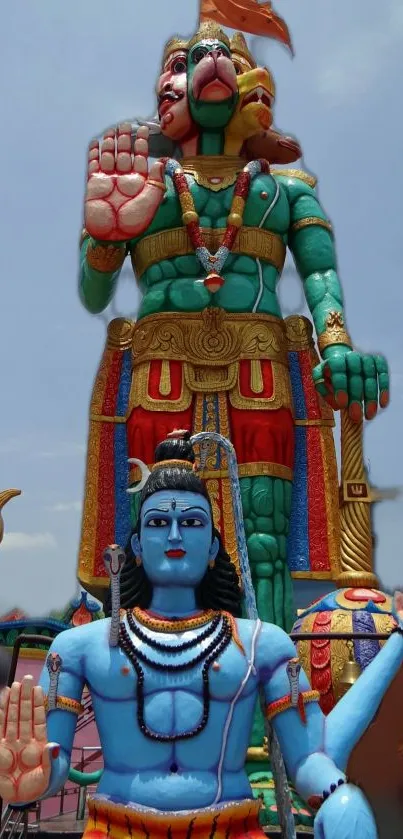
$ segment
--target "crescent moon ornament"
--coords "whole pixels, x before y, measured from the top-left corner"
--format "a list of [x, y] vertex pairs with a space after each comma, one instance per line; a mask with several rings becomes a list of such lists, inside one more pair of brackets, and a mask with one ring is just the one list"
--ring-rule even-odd
[[127, 489], [127, 493], [133, 494], [138, 492], [142, 490], [146, 483], [151, 473], [149, 469], [145, 463], [139, 459], [135, 458], [131, 458], [127, 460], [130, 464], [134, 464], [138, 466], [140, 470], [141, 474], [141, 479], [139, 483], [135, 487], [131, 487]]

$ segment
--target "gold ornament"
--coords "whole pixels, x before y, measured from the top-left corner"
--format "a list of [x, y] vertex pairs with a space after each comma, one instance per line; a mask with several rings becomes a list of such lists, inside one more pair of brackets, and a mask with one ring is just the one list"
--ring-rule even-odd
[[179, 620], [167, 620], [160, 618], [152, 617], [137, 606], [132, 611], [134, 618], [149, 630], [158, 632], [169, 633], [183, 632], [195, 629], [205, 625], [214, 619], [217, 612], [213, 610], [205, 610], [202, 614]]
[[127, 253], [125, 244], [104, 244], [94, 243], [90, 241], [86, 253], [87, 264], [93, 269], [103, 273], [108, 273], [118, 271], [122, 266]]
[[[131, 257], [134, 270], [138, 280], [154, 264], [180, 256], [194, 254], [194, 250], [185, 227], [179, 227], [149, 235], [132, 248]], [[231, 254], [241, 254], [253, 258], [257, 258], [274, 266], [279, 273], [282, 271], [285, 259], [286, 249], [281, 236], [270, 231], [255, 227], [245, 227], [240, 228], [231, 250]], [[225, 232], [225, 228], [202, 228], [201, 230], [206, 246], [212, 254], [216, 252], [222, 243]]]
[[0, 544], [4, 534], [4, 524], [1, 512], [3, 508], [8, 502], [8, 501], [17, 496], [21, 495], [21, 490], [11, 489], [0, 492]]
[[317, 177], [310, 175], [302, 170], [288, 168], [285, 169], [271, 169], [271, 174], [274, 176], [279, 176], [291, 178], [295, 178], [302, 181], [314, 189], [317, 183]]
[[241, 32], [237, 32], [230, 38], [230, 47], [232, 55], [234, 61], [237, 60], [245, 67], [245, 71], [257, 68], [256, 62], [248, 48], [246, 40], [244, 36]]
[[[364, 463], [363, 448], [363, 419], [356, 423], [350, 418], [347, 410], [341, 410], [341, 482], [342, 486], [340, 515], [341, 533], [340, 572], [336, 581], [338, 587], [361, 587], [378, 588], [378, 581], [373, 568], [373, 543], [370, 500], [372, 500]], [[354, 488], [362, 491], [353, 493]]]
[[187, 52], [188, 48], [188, 42], [185, 40], [178, 37], [174, 37], [167, 42], [163, 55], [162, 65], [164, 66], [168, 60], [174, 53], [179, 52]]
[[181, 165], [184, 173], [192, 176], [199, 185], [212, 191], [219, 191], [225, 189], [235, 183], [237, 177], [245, 165], [245, 160], [237, 156], [227, 155], [210, 156], [202, 155], [194, 157], [186, 157], [181, 160]]
[[344, 327], [344, 320], [343, 313], [339, 311], [330, 311], [326, 320], [326, 327], [323, 333], [318, 336], [318, 346], [321, 353], [323, 356], [323, 352], [327, 347], [340, 344], [352, 347], [351, 339]]
[[202, 41], [218, 41], [226, 45], [230, 50], [230, 41], [227, 35], [223, 31], [218, 24], [211, 20], [207, 20], [202, 22], [198, 30], [188, 43], [187, 47], [190, 51], [193, 46]]
[[298, 231], [307, 227], [314, 226], [318, 226], [323, 228], [327, 230], [331, 233], [333, 233], [331, 223], [319, 217], [307, 217], [298, 220], [291, 225], [290, 232], [291, 233], [299, 232]]

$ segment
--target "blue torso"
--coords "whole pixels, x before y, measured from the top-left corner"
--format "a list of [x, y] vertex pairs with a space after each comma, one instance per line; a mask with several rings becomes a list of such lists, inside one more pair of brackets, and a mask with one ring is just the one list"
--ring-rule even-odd
[[[108, 643], [109, 619], [71, 631], [72, 641], [82, 650], [80, 658], [83, 678], [90, 690], [103, 754], [105, 770], [96, 792], [120, 801], [154, 807], [158, 788], [158, 806], [162, 809], [177, 809], [179, 800], [185, 810], [208, 806], [217, 801], [241, 799], [252, 796], [244, 766], [257, 695], [258, 675], [250, 667], [252, 639], [256, 624], [245, 620], [237, 621], [240, 638], [245, 649], [245, 656], [233, 640], [218, 660], [219, 669], [209, 668], [210, 694], [209, 718], [205, 729], [195, 737], [174, 742], [155, 742], [145, 737], [138, 727], [136, 694], [137, 678], [132, 666], [120, 648], [111, 648]], [[199, 725], [203, 712], [202, 683], [202, 663], [178, 674], [159, 672], [142, 663], [144, 674], [144, 718], [148, 727], [159, 734], [180, 734]], [[202, 630], [189, 631], [181, 635], [163, 635], [146, 631], [148, 635], [169, 644], [189, 639]], [[156, 661], [167, 658], [140, 642], [130, 633], [132, 641]], [[175, 663], [193, 658], [199, 647], [175, 655]], [[52, 718], [50, 714], [48, 725], [50, 738], [60, 742], [59, 731], [51, 732]], [[249, 670], [249, 676], [238, 698], [234, 701]], [[58, 692], [63, 693], [63, 674]]]

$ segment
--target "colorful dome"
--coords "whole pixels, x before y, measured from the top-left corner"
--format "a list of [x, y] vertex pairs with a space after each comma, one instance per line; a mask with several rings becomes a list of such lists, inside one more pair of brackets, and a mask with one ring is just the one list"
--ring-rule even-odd
[[[333, 633], [390, 633], [396, 623], [392, 614], [392, 597], [376, 589], [348, 588], [331, 592], [313, 603], [300, 614], [293, 628], [293, 633], [322, 633], [331, 635]], [[343, 639], [297, 641], [298, 655], [313, 689], [318, 690], [321, 695], [320, 705], [324, 713], [329, 713], [337, 701], [337, 689], [344, 666], [349, 659], [350, 651], [348, 643]], [[362, 671], [370, 663], [385, 642], [371, 639], [357, 639], [352, 641], [352, 647], [354, 660]]]

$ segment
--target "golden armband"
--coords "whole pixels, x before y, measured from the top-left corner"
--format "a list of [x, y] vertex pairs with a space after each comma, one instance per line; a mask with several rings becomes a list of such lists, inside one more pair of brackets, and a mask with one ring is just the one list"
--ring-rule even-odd
[[122, 267], [127, 252], [125, 244], [102, 244], [90, 241], [86, 254], [88, 265], [92, 268], [103, 273], [115, 272]]
[[313, 226], [324, 228], [328, 231], [333, 235], [332, 225], [326, 220], [320, 217], [316, 217], [312, 216], [312, 217], [301, 218], [293, 223], [290, 228], [290, 234], [297, 232], [302, 229]]
[[[58, 695], [56, 701], [56, 708], [61, 710], [65, 710], [75, 714], [78, 716], [85, 710], [82, 704], [76, 700], [66, 697]], [[48, 711], [48, 698], [49, 697], [45, 696], [45, 710]]]
[[277, 715], [293, 707], [297, 709], [303, 722], [305, 722], [305, 705], [311, 702], [319, 701], [320, 695], [318, 691], [311, 690], [299, 693], [297, 706], [293, 704], [291, 694], [288, 694], [272, 702], [266, 706], [265, 715], [268, 720], [272, 720]]
[[330, 346], [341, 344], [352, 348], [352, 344], [351, 339], [344, 326], [344, 318], [342, 312], [338, 311], [333, 311], [328, 314], [326, 322], [326, 328], [318, 337], [317, 343], [321, 354], [323, 355], [323, 351]]

